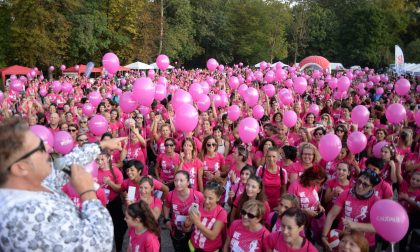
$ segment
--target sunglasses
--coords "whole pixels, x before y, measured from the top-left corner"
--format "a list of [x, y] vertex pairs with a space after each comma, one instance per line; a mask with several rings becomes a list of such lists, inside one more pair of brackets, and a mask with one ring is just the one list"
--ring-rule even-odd
[[336, 132], [343, 132], [345, 131], [341, 129], [337, 129]]
[[174, 147], [174, 144], [166, 144], [163, 146], [168, 147]]
[[76, 132], [78, 130], [74, 129], [68, 129], [69, 132]]
[[206, 146], [208, 147], [212, 147], [213, 146], [214, 147], [218, 145], [215, 143], [207, 143]]
[[242, 216], [246, 216], [250, 219], [256, 218], [257, 216], [248, 212], [246, 212], [246, 211], [242, 209], [240, 212]]
[[321, 132], [317, 132], [313, 135], [316, 136], [322, 136], [324, 134]]
[[20, 161], [30, 157], [30, 156], [39, 151], [44, 152], [46, 152], [46, 149], [43, 140], [40, 140], [40, 142], [38, 146], [21, 157], [19, 158], [10, 165], [10, 166], [6, 169], [10, 171], [12, 165]]
[[365, 189], [370, 187], [373, 186], [369, 184], [360, 179], [359, 178], [356, 182], [357, 186], [362, 185], [363, 188]]
[[81, 142], [88, 142], [88, 139], [86, 138], [82, 138], [84, 139], [79, 139], [76, 141]]
[[80, 121], [80, 124], [86, 124], [88, 122], [86, 121]]
[[363, 127], [366, 129], [370, 129], [372, 127], [366, 126]]

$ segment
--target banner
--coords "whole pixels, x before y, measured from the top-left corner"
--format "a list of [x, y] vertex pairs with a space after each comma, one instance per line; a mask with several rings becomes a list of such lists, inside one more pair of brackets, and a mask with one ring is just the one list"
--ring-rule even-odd
[[94, 63], [92, 62], [88, 62], [86, 66], [85, 72], [84, 75], [85, 77], [89, 78], [90, 75], [94, 67]]
[[402, 49], [397, 45], [395, 45], [395, 70], [398, 75], [398, 76], [404, 73], [405, 72], [404, 67], [404, 57]]

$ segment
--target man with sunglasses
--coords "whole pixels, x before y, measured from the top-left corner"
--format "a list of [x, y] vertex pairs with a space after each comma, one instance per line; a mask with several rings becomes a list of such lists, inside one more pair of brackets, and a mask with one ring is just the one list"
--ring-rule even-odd
[[[92, 176], [81, 167], [77, 165], [71, 165], [71, 177], [62, 171], [53, 169], [49, 161], [49, 156], [45, 149], [44, 143], [40, 138], [30, 131], [26, 123], [21, 118], [12, 118], [3, 122], [0, 127], [0, 251], [68, 251], [72, 250], [89, 251], [111, 251], [113, 240], [113, 224], [108, 212], [96, 197]], [[80, 148], [76, 148], [68, 154], [73, 162], [82, 165], [86, 165], [93, 161], [100, 152], [101, 148], [112, 149], [119, 148], [121, 139], [104, 141], [99, 144], [87, 144]], [[69, 181], [83, 201], [81, 211], [61, 190], [62, 186]]]

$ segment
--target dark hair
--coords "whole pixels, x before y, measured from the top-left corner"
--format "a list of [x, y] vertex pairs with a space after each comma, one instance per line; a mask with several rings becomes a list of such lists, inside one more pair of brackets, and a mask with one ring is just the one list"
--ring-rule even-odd
[[248, 165], [246, 165], [241, 169], [240, 174], [241, 174], [245, 171], [250, 171], [251, 175], [255, 175], [255, 168], [253, 166], [246, 164]]
[[147, 203], [141, 200], [137, 203], [134, 203], [128, 206], [127, 211], [128, 215], [132, 217], [133, 218], [139, 218], [141, 222], [146, 228], [157, 236], [159, 237], [160, 235], [160, 231], [159, 226], [155, 219], [153, 214], [152, 211]]
[[13, 117], [7, 120], [0, 124], [0, 168], [0, 185], [4, 184], [7, 181], [9, 172], [8, 171], [7, 166], [11, 166], [11, 159], [17, 151], [21, 150], [24, 144], [25, 134], [30, 130], [26, 122], [20, 117]]
[[246, 147], [242, 146], [239, 146], [237, 147], [238, 155], [242, 156], [242, 162], [246, 162], [248, 158], [249, 152]]
[[[260, 201], [262, 202], [266, 201], [264, 186], [262, 178], [253, 174], [248, 178], [248, 182], [249, 180], [253, 180], [256, 181], [259, 185], [260, 189], [261, 189], [259, 193], [257, 194], [255, 199]], [[243, 208], [243, 206], [249, 199], [249, 197], [245, 190], [245, 192], [241, 194], [238, 205], [237, 209], [239, 210]], [[237, 211], [235, 218], [235, 219], [239, 218], [239, 211]]]
[[280, 112], [276, 112], [273, 116], [273, 121], [275, 117], [279, 115], [280, 115], [281, 119], [280, 121], [284, 120], [283, 119], [283, 114]]
[[110, 111], [112, 115], [112, 111], [113, 113], [115, 111], [117, 114], [116, 120], [119, 120], [120, 114], [119, 116], [119, 111], [117, 109], [113, 109]]
[[223, 128], [219, 125], [217, 125], [213, 127], [213, 132], [217, 130], [223, 133]]
[[138, 185], [140, 185], [144, 183], [145, 182], [149, 183], [149, 184], [153, 190], [153, 179], [147, 176], [143, 176], [138, 183]]
[[379, 169], [380, 170], [382, 170], [384, 168], [385, 164], [383, 159], [375, 157], [370, 157], [366, 160], [365, 165], [367, 168], [369, 164], [370, 165], [371, 165]]
[[193, 138], [188, 137], [184, 138], [184, 140], [182, 141], [181, 150], [184, 151], [184, 149], [183, 149], [185, 144], [187, 141], [191, 143], [193, 148], [192, 153], [193, 158], [195, 157], [197, 153], [197, 149], [196, 144]]
[[307, 118], [310, 114], [311, 115], [314, 117], [314, 123], [315, 121], [315, 114], [311, 112], [310, 112], [307, 114], [306, 115], [304, 120], [306, 124], [307, 122]]
[[99, 154], [102, 155], [103, 155], [107, 157], [108, 161], [108, 165], [112, 175], [115, 181], [116, 181], [117, 177], [113, 168], [112, 164], [112, 160], [110, 154], [105, 151], [103, 151]]
[[327, 176], [325, 172], [321, 167], [317, 166], [312, 166], [304, 171], [300, 178], [300, 182], [304, 187], [308, 187], [310, 185], [310, 181], [317, 180], [322, 180], [325, 182], [327, 178]]
[[307, 224], [307, 217], [305, 213], [299, 208], [295, 207], [293, 207], [286, 210], [285, 210], [281, 216], [283, 218], [284, 216], [293, 217], [298, 227], [301, 227]]
[[326, 129], [325, 128], [321, 126], [322, 127], [319, 127], [315, 128], [314, 132], [314, 136], [317, 131], [322, 131], [322, 134], [325, 135], [326, 133]]
[[218, 197], [220, 197], [225, 193], [225, 189], [223, 186], [223, 179], [219, 178], [221, 177], [216, 177], [211, 180], [207, 182], [204, 188], [204, 192], [206, 190], [210, 190], [214, 192]]
[[285, 155], [285, 158], [292, 160], [294, 162], [296, 160], [297, 154], [297, 148], [293, 146], [285, 145], [287, 146], [283, 146], [282, 148]]
[[276, 146], [275, 142], [273, 140], [269, 138], [266, 138], [262, 140], [258, 148], [259, 151], [263, 151], [264, 147], [264, 146], [267, 142], [271, 142], [272, 144], [272, 146]]
[[127, 160], [129, 161], [124, 162], [123, 167], [124, 172], [126, 172], [127, 169], [134, 166], [137, 171], [139, 172], [143, 172], [144, 166], [142, 162], [138, 160], [134, 159], [130, 159], [132, 160]]
[[175, 171], [174, 178], [179, 174], [180, 174], [184, 175], [187, 179], [188, 183], [190, 180], [190, 176], [188, 172], [183, 170], [178, 170], [176, 173]]
[[101, 136], [101, 140], [102, 140], [106, 137], [108, 137], [113, 138], [112, 133], [108, 132], [106, 132]]
[[167, 138], [166, 138], [164, 142], [166, 144], [169, 140], [170, 142], [171, 140], [172, 144], [176, 145], [176, 142], [173, 138], [169, 137]]
[[100, 107], [102, 106], [106, 109], [105, 103], [104, 102], [100, 102], [97, 107], [97, 109], [96, 113], [100, 113]]
[[[208, 135], [208, 136], [204, 138], [203, 142], [203, 146], [200, 153], [200, 158], [202, 161], [207, 154], [207, 150], [206, 146], [208, 141], [212, 139], [217, 143], [217, 142], [214, 136], [212, 135]], [[217, 152], [217, 150], [214, 151]]]
[[372, 185], [372, 187], [374, 187], [380, 183], [381, 179], [378, 174], [370, 169], [364, 169], [359, 175], [359, 177], [365, 176], [364, 177], [368, 178]]

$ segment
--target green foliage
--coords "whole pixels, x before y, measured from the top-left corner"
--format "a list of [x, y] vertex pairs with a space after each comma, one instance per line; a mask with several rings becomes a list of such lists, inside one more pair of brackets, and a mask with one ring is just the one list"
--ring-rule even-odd
[[417, 63], [419, 61], [420, 57], [420, 39], [415, 39], [417, 40], [412, 41], [406, 46], [405, 55], [405, 61], [410, 63], [413, 62]]

